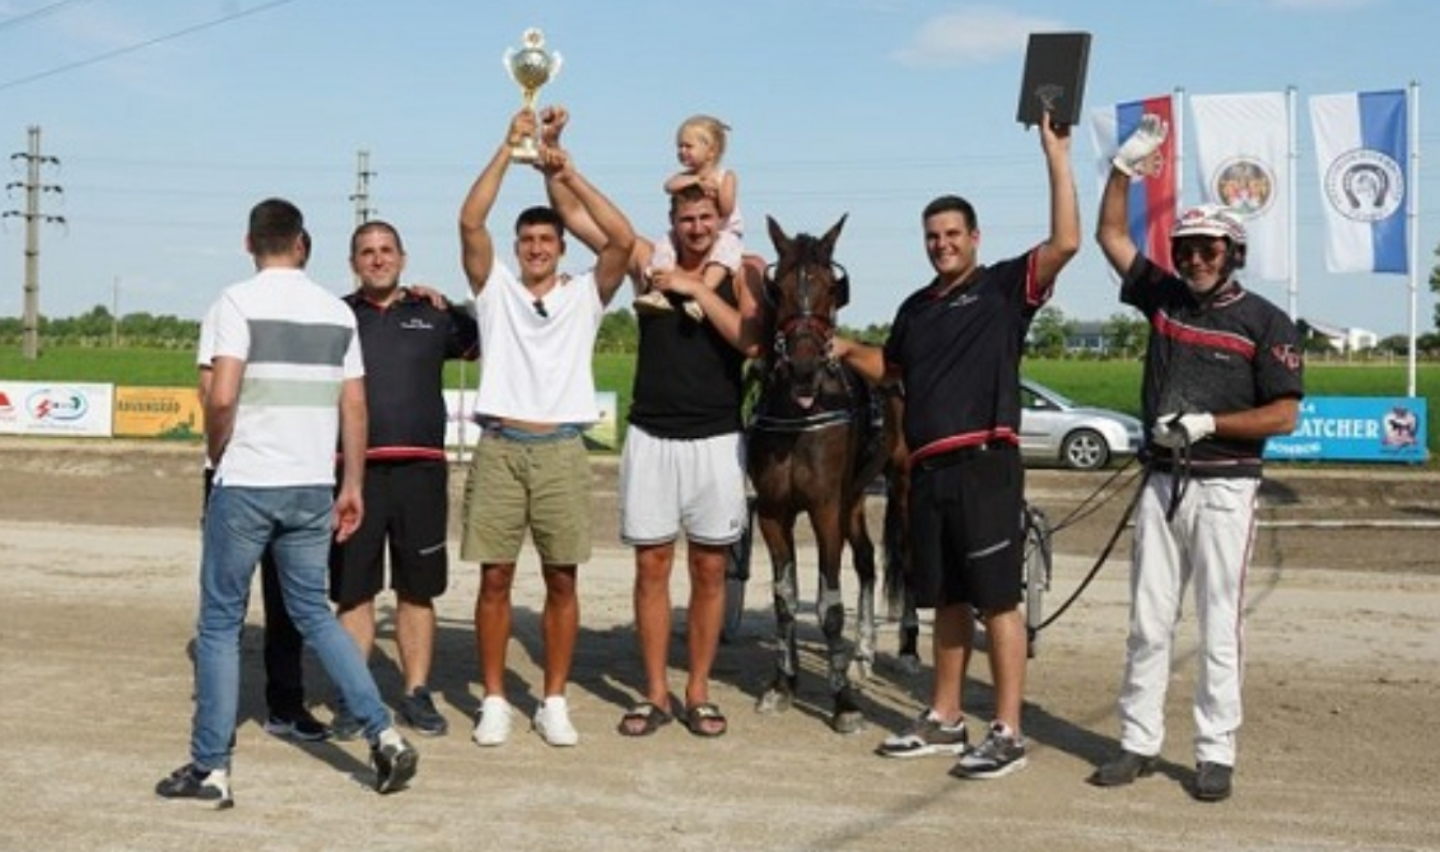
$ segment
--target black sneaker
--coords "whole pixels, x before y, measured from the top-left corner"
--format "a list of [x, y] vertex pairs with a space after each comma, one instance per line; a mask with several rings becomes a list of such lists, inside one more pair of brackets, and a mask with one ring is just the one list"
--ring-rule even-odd
[[203, 770], [192, 763], [178, 768], [155, 786], [156, 794], [165, 799], [193, 799], [210, 805], [217, 809], [233, 808], [234, 803], [228, 779], [228, 773], [225, 769]]
[[371, 752], [372, 763], [376, 771], [375, 788], [379, 794], [386, 794], [403, 789], [417, 772], [419, 755], [411, 745], [407, 742], [392, 728], [387, 728], [372, 747]]
[[448, 732], [448, 723], [444, 716], [439, 713], [433, 700], [431, 692], [425, 687], [418, 687], [411, 693], [402, 698], [398, 711], [399, 721], [425, 736], [442, 736]]
[[1203, 761], [1198, 764], [1193, 795], [1198, 801], [1217, 802], [1229, 798], [1232, 791], [1233, 767], [1224, 764]]
[[967, 749], [968, 735], [963, 718], [953, 725], [944, 723], [931, 709], [926, 708], [906, 731], [886, 737], [876, 749], [877, 754], [888, 757], [905, 758], [933, 755], [960, 755]]
[[303, 707], [288, 713], [271, 713], [264, 724], [264, 730], [271, 735], [282, 738], [305, 742], [314, 742], [326, 740], [330, 735], [330, 729], [313, 716], [308, 710]]
[[1158, 759], [1154, 756], [1145, 756], [1123, 749], [1119, 756], [1097, 767], [1087, 780], [1090, 784], [1101, 787], [1110, 787], [1127, 785], [1142, 777], [1149, 777], [1155, 770]]
[[343, 701], [336, 700], [335, 709], [329, 728], [329, 736], [333, 739], [339, 741], [347, 741], [355, 739], [363, 733], [363, 725], [357, 717], [350, 711]]
[[993, 723], [984, 741], [979, 745], [965, 752], [950, 771], [951, 775], [961, 778], [984, 780], [999, 778], [1023, 768], [1027, 765], [1026, 746], [1024, 739], [1014, 734], [1006, 725], [998, 721]]

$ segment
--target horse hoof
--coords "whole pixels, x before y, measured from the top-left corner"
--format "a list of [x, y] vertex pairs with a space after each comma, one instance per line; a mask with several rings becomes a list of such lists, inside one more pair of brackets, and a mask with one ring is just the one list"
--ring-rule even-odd
[[756, 704], [756, 711], [763, 714], [772, 714], [781, 713], [789, 710], [794, 702], [791, 693], [772, 688], [761, 695]]
[[902, 654], [899, 659], [899, 667], [902, 673], [908, 675], [915, 675], [920, 673], [922, 666], [921, 660], [918, 655], [910, 654]]
[[834, 713], [831, 721], [831, 725], [834, 731], [843, 735], [848, 735], [860, 732], [865, 729], [865, 722], [863, 714], [857, 710]]

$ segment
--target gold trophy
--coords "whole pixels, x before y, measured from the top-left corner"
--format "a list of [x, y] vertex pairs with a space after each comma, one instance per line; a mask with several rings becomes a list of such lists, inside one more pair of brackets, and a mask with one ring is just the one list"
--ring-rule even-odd
[[[536, 106], [536, 99], [540, 88], [559, 74], [563, 59], [559, 52], [545, 50], [542, 30], [530, 27], [521, 35], [524, 46], [520, 49], [507, 48], [503, 57], [504, 64], [511, 77], [521, 88], [524, 107], [534, 113]], [[539, 142], [537, 136], [530, 136], [511, 148], [511, 158], [513, 162], [534, 162], [539, 159]]]

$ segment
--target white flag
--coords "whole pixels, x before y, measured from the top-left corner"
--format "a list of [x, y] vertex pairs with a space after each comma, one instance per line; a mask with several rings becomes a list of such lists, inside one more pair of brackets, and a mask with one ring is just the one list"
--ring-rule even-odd
[[1312, 96], [1309, 101], [1326, 225], [1326, 265], [1329, 272], [1371, 272], [1408, 273], [1409, 259], [1406, 229], [1408, 164], [1407, 159], [1407, 99], [1404, 90]]
[[1290, 279], [1290, 192], [1286, 163], [1290, 144], [1285, 93], [1254, 93], [1230, 95], [1196, 95], [1191, 98], [1201, 192], [1205, 202], [1225, 205], [1244, 219], [1248, 245], [1245, 276], [1264, 280], [1283, 281]]

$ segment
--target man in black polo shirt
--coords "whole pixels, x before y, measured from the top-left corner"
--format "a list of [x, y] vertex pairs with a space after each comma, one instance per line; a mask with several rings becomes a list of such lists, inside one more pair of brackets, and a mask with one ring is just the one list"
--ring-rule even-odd
[[[433, 603], [447, 585], [448, 464], [444, 447], [446, 412], [442, 391], [444, 362], [455, 357], [473, 359], [478, 355], [476, 321], [466, 310], [398, 286], [406, 258], [400, 235], [391, 224], [376, 220], [360, 225], [351, 237], [351, 264], [361, 286], [344, 299], [356, 314], [366, 370], [365, 383], [369, 407], [367, 464], [364, 485], [365, 516], [361, 526], [347, 542], [332, 549], [330, 596], [337, 605], [339, 619], [368, 659], [375, 638], [375, 597], [383, 587], [387, 542], [391, 566], [391, 584], [397, 596], [396, 637], [405, 690], [397, 718], [423, 735], [438, 736], [449, 730], [446, 719], [437, 710], [427, 684], [432, 660], [436, 619]], [[359, 733], [354, 719], [342, 705], [332, 723], [332, 735], [343, 740]]]
[[[934, 608], [934, 681], [931, 701], [909, 729], [886, 738], [877, 750], [884, 756], [960, 755], [951, 772], [959, 778], [998, 778], [1025, 766], [1026, 748], [1020, 725], [1027, 647], [1026, 623], [1018, 607], [1022, 596], [1023, 470], [1019, 454], [1019, 364], [1030, 321], [1050, 297], [1058, 273], [1080, 248], [1080, 230], [1068, 129], [1052, 127], [1047, 114], [1039, 130], [1050, 186], [1049, 238], [1020, 256], [987, 267], [976, 260], [981, 235], [973, 206], [960, 197], [942, 195], [923, 210], [925, 248], [936, 277], [901, 303], [884, 350], [837, 339], [835, 353], [872, 382], [899, 378], [905, 393], [904, 437], [911, 450], [910, 534], [912, 545], [912, 583], [918, 606]], [[995, 719], [981, 744], [970, 748], [962, 710], [962, 685], [972, 648], [976, 610], [986, 626], [996, 699]]]
[[1156, 116], [1146, 116], [1117, 154], [1102, 196], [1096, 237], [1111, 266], [1122, 276], [1121, 301], [1140, 309], [1151, 325], [1141, 397], [1144, 419], [1151, 424], [1144, 453], [1149, 469], [1136, 510], [1131, 587], [1133, 593], [1125, 673], [1119, 704], [1121, 754], [1098, 768], [1089, 779], [1095, 786], [1122, 786], [1153, 772], [1163, 742], [1165, 694], [1170, 672], [1172, 640], [1188, 580], [1194, 577], [1200, 645], [1194, 710], [1197, 769], [1191, 792], [1200, 801], [1218, 801], [1230, 796], [1241, 708], [1241, 640], [1245, 578], [1253, 535], [1253, 514], [1266, 438], [1293, 431], [1303, 391], [1301, 345], [1294, 323], [1269, 301], [1243, 289], [1233, 275], [1245, 265], [1246, 235], [1242, 220], [1225, 208], [1208, 204], [1185, 211], [1171, 228], [1171, 252], [1176, 271], [1163, 270], [1140, 252], [1127, 231], [1129, 182], [1150, 172], [1167, 129]]

